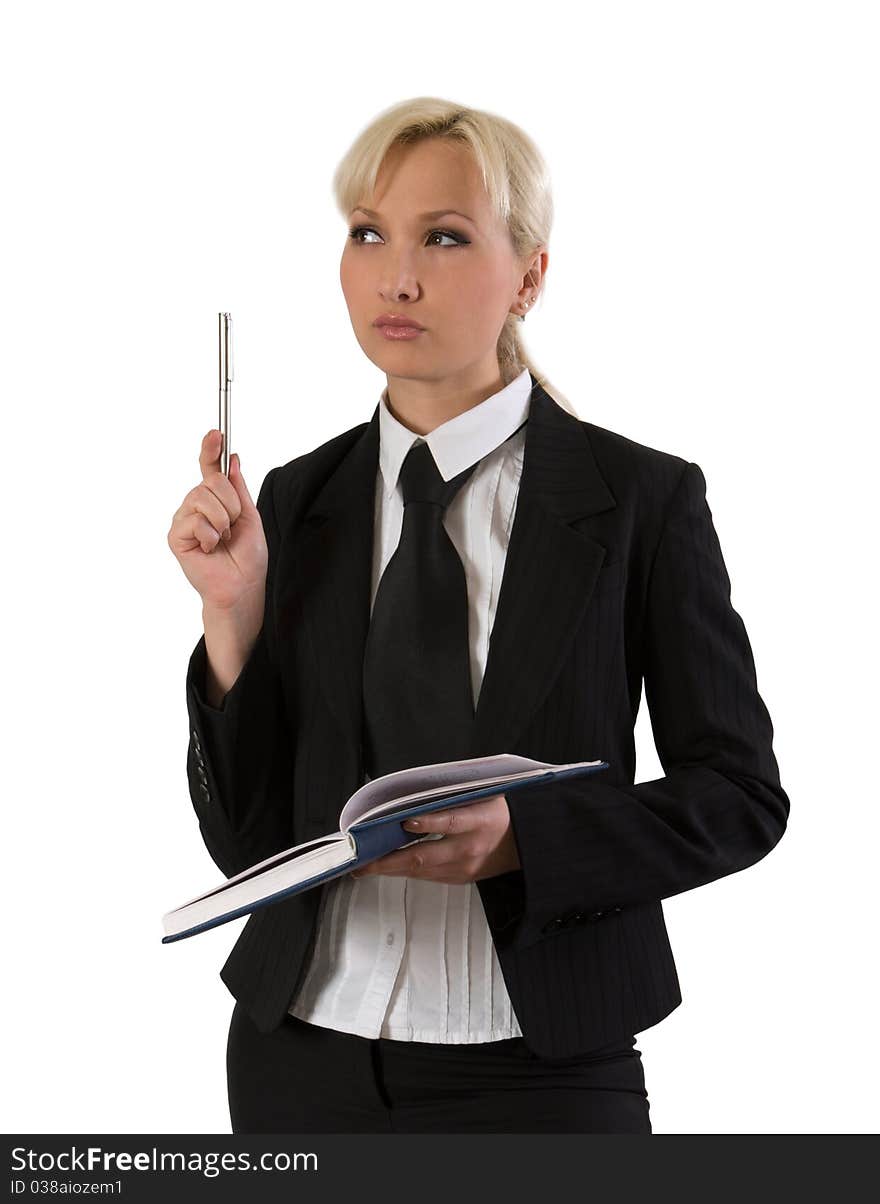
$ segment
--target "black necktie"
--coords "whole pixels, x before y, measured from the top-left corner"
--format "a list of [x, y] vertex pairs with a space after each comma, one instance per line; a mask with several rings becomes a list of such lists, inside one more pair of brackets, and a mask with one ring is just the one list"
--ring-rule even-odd
[[469, 753], [474, 716], [469, 650], [467, 582], [461, 560], [442, 523], [444, 512], [479, 461], [445, 483], [425, 441], [412, 446], [400, 468], [405, 511], [400, 540], [382, 575], [375, 599], [365, 649], [363, 680], [366, 771], [372, 778], [412, 766], [465, 758]]

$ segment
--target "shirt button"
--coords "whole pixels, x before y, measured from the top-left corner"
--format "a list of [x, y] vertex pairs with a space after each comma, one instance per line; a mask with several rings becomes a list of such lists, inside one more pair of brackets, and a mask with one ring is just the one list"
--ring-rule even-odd
[[389, 947], [393, 944], [394, 940], [394, 932], [389, 932], [386, 937], [386, 943]]

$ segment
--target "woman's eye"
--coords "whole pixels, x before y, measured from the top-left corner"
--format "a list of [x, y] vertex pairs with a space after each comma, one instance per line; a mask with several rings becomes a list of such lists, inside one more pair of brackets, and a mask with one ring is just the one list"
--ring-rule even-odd
[[[453, 240], [452, 245], [467, 245], [469, 241], [461, 236], [448, 231], [440, 230], [434, 230], [429, 233], [428, 238], [432, 238], [436, 235], [445, 238]], [[369, 245], [361, 241], [360, 234], [376, 234], [376, 231], [371, 228], [360, 226], [354, 228], [349, 231], [349, 237], [356, 245]], [[434, 245], [444, 245], [448, 246], [449, 244], [435, 244]]]
[[464, 245], [466, 241], [457, 235], [447, 231], [437, 230], [430, 232], [429, 239], [437, 235], [443, 238], [447, 238], [452, 239], [454, 245]]
[[349, 237], [356, 243], [360, 243], [359, 235], [363, 233], [374, 233], [376, 232], [364, 227], [357, 227], [350, 230]]

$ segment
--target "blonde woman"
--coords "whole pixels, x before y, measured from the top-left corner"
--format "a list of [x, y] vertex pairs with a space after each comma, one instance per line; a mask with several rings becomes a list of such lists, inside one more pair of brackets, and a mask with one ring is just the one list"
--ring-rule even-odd
[[[522, 324], [545, 287], [552, 208], [546, 165], [526, 133], [501, 117], [434, 98], [415, 98], [384, 112], [360, 134], [337, 170], [335, 198], [349, 226], [339, 272], [356, 340], [387, 381], [370, 419], [267, 473], [255, 506], [235, 455], [227, 478], [219, 470], [220, 432], [207, 432], [200, 453], [201, 478], [173, 517], [169, 544], [203, 601], [204, 630], [187, 668], [188, 772], [192, 800], [208, 852], [228, 877], [282, 849], [334, 830], [342, 803], [367, 779], [405, 766], [505, 752], [557, 763], [602, 758], [611, 764], [602, 774], [502, 793], [465, 809], [434, 812], [412, 835], [431, 835], [352, 874], [253, 914], [220, 974], [235, 999], [227, 1050], [229, 1104], [234, 1132], [652, 1132], [638, 1035], [682, 1002], [660, 900], [751, 866], [775, 846], [789, 817], [746, 632], [736, 610], [698, 464], [582, 420], [537, 371], [522, 343]], [[633, 729], [643, 681], [664, 777], [635, 785]]]

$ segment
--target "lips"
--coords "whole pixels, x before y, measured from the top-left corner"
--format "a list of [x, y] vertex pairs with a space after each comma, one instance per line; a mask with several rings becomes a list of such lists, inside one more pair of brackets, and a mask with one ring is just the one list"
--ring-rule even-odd
[[424, 329], [417, 321], [401, 315], [383, 314], [374, 321], [373, 325], [379, 327], [387, 326], [420, 330]]
[[416, 339], [425, 331], [419, 328], [408, 326], [386, 325], [375, 327], [385, 340], [392, 341], [411, 341]]

